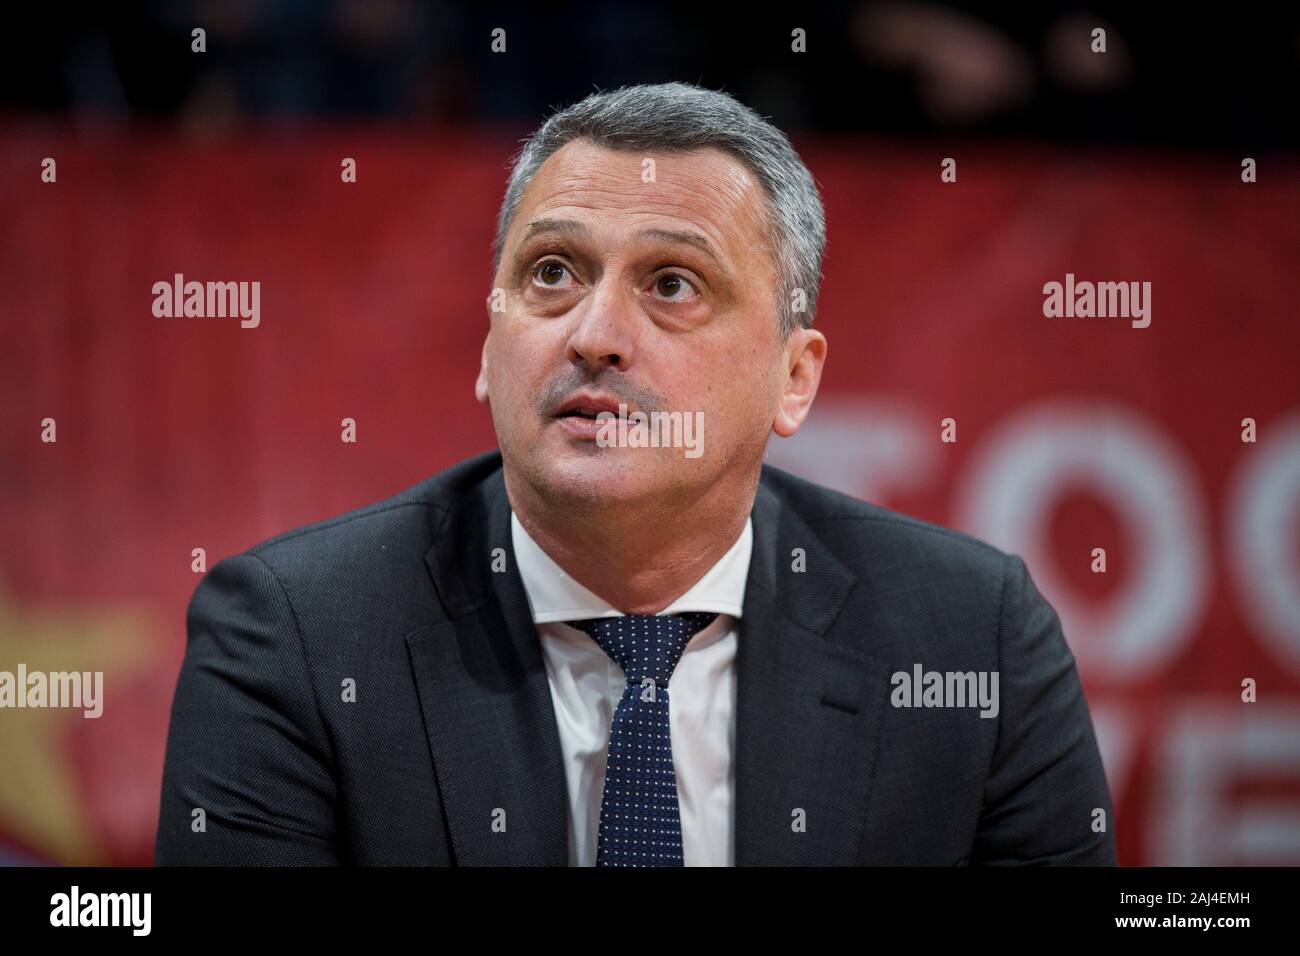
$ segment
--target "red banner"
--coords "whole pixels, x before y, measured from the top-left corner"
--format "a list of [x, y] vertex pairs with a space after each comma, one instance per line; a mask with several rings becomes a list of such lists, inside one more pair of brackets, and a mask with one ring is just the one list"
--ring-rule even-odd
[[[818, 323], [831, 342], [822, 393], [803, 432], [771, 445], [770, 461], [881, 504], [970, 531], [1021, 555], [1063, 620], [1087, 687], [1111, 785], [1121, 862], [1155, 864], [1300, 863], [1300, 325], [1293, 286], [1300, 247], [1300, 181], [1295, 164], [1259, 156], [1258, 183], [1243, 183], [1239, 157], [1093, 153], [1022, 147], [895, 147], [859, 142], [796, 142], [825, 193], [829, 240]], [[48, 708], [0, 714], [0, 853], [14, 861], [150, 863], [164, 739], [199, 552], [207, 565], [284, 529], [376, 500], [495, 442], [489, 415], [471, 393], [485, 327], [493, 222], [517, 133], [432, 140], [353, 130], [194, 143], [149, 135], [72, 137], [65, 129], [7, 128], [0, 158], [0, 287], [5, 292], [0, 359], [0, 669], [103, 671], [103, 716]], [[187, 281], [235, 283], [226, 315], [200, 317], [158, 307], [155, 285]], [[258, 283], [258, 322], [240, 316]], [[342, 419], [355, 420], [357, 442], [340, 442]], [[942, 158], [956, 159], [956, 182], [942, 181]], [[340, 176], [344, 159], [356, 160], [356, 183]]]

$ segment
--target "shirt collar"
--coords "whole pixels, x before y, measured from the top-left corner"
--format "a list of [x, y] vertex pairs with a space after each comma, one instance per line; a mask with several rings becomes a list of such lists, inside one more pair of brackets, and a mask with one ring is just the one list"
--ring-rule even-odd
[[[535, 624], [581, 619], [622, 616], [621, 612], [572, 578], [534, 541], [512, 510], [511, 527], [513, 549]], [[751, 556], [753, 536], [752, 519], [747, 517], [744, 529], [728, 551], [687, 591], [658, 613], [665, 615], [689, 611], [714, 612], [740, 618]]]

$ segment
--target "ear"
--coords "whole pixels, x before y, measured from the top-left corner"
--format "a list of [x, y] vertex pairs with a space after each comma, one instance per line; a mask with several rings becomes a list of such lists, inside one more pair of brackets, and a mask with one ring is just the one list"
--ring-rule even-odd
[[489, 404], [489, 395], [487, 374], [488, 366], [488, 345], [491, 334], [490, 327], [482, 346], [480, 369], [475, 384], [475, 397], [480, 403]]
[[790, 437], [796, 433], [811, 409], [818, 387], [827, 352], [827, 342], [821, 332], [810, 329], [796, 329], [791, 335], [785, 347], [788, 371], [772, 428], [779, 437]]

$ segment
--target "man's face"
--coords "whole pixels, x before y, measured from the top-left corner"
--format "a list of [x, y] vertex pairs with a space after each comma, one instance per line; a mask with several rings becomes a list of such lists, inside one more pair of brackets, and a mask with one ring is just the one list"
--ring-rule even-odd
[[[573, 504], [685, 503], [722, 483], [740, 492], [756, 476], [770, 430], [792, 435], [811, 404], [826, 346], [819, 333], [799, 329], [783, 343], [778, 324], [779, 275], [764, 235], [765, 211], [763, 187], [742, 164], [717, 150], [656, 154], [616, 151], [578, 140], [562, 147], [544, 163], [528, 186], [506, 236], [488, 307], [491, 320], [475, 394], [490, 406], [509, 481], [523, 480], [548, 500]], [[682, 447], [604, 447], [597, 441], [598, 423], [572, 408], [618, 413], [620, 401], [632, 412], [679, 412], [703, 423], [702, 454], [689, 458]]]

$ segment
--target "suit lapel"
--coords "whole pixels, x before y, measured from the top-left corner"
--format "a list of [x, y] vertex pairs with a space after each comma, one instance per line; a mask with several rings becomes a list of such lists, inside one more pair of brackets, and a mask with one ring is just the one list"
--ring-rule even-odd
[[[827, 634], [857, 580], [767, 484], [760, 482], [753, 511], [754, 543], [737, 648], [737, 714], [735, 768], [735, 865], [853, 865], [858, 859], [885, 699], [890, 689], [885, 662], [849, 646], [850, 635], [833, 642]], [[792, 569], [794, 548], [803, 549], [807, 569], [798, 573]]]
[[[456, 865], [565, 865], [568, 860], [566, 785], [559, 737], [541, 650], [515, 561], [510, 532], [510, 510], [500, 469], [455, 504], [425, 561], [450, 620], [413, 631], [406, 638]], [[491, 568], [494, 549], [503, 549], [506, 571], [494, 573]]]

